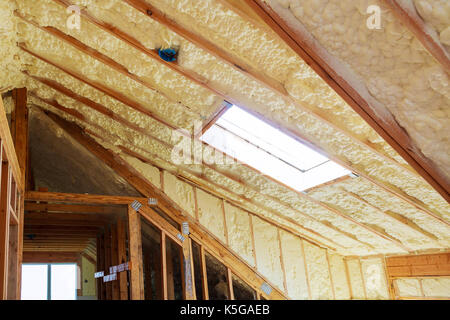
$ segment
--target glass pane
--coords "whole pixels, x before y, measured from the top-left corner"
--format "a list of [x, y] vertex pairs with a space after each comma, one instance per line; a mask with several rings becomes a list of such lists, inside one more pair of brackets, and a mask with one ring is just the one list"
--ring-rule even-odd
[[183, 276], [182, 251], [181, 247], [176, 244], [172, 239], [166, 237], [166, 245], [167, 279], [167, 284], [168, 300], [183, 300]]
[[22, 264], [22, 274], [21, 297], [22, 300], [47, 300], [47, 275], [48, 271], [47, 269], [48, 265], [38, 265]]
[[76, 264], [51, 264], [51, 300], [76, 300], [77, 278], [77, 268]]
[[209, 254], [210, 253], [205, 253], [206, 266], [207, 274], [207, 279], [209, 295], [209, 300], [229, 300], [228, 286], [227, 279], [227, 270], [225, 266], [220, 262]]
[[202, 275], [201, 256], [200, 247], [196, 242], [192, 241], [192, 250], [194, 269], [195, 287], [197, 300], [204, 300], [204, 296], [202, 282]]
[[142, 239], [143, 268], [144, 276], [144, 292], [146, 300], [163, 300], [162, 283], [162, 272], [161, 249], [161, 235], [160, 231], [144, 219], [141, 219]]
[[256, 293], [252, 288], [239, 278], [233, 274], [232, 276], [233, 280], [233, 291], [235, 299], [236, 300], [256, 300]]
[[299, 191], [305, 190], [348, 174], [351, 172], [332, 161], [331, 161], [314, 150], [292, 138], [248, 113], [233, 105], [202, 137], [202, 140], [233, 158], [245, 163], [283, 183]]

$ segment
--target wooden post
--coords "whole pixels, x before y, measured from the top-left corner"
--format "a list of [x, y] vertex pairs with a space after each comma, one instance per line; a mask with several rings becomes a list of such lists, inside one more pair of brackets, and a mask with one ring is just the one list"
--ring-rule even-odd
[[[121, 264], [127, 262], [126, 247], [126, 232], [125, 223], [122, 219], [118, 219], [117, 224], [117, 243], [118, 263]], [[119, 282], [120, 300], [128, 300], [128, 279], [127, 281], [128, 272], [122, 272], [118, 274], [119, 278]]]
[[[105, 271], [104, 266], [104, 258], [103, 251], [104, 253], [103, 244], [103, 239], [102, 235], [97, 235], [97, 265], [96, 272], [98, 272]], [[104, 300], [105, 297], [103, 287], [104, 289], [103, 278], [98, 278], [96, 279], [97, 283], [97, 299], [100, 300]]]
[[232, 273], [230, 268], [227, 268], [227, 278], [228, 288], [230, 300], [235, 300], [234, 293], [233, 284]]
[[203, 245], [200, 245], [201, 264], [202, 274], [202, 284], [204, 296], [204, 300], [209, 300], [209, 293], [207, 279], [206, 263], [205, 256], [205, 251]]
[[[116, 266], [119, 264], [118, 251], [117, 229], [117, 225], [112, 223], [111, 228], [111, 266]], [[112, 300], [119, 300], [120, 298], [120, 293], [119, 282], [117, 279], [116, 281], [112, 281]]]
[[183, 277], [184, 283], [183, 281], [184, 296], [185, 300], [196, 300], [195, 293], [195, 286], [193, 278], [193, 269], [192, 252], [190, 238], [185, 234], [186, 239], [183, 243], [182, 249]]
[[[15, 103], [14, 116], [14, 126], [12, 123], [13, 140], [22, 176], [22, 185], [25, 185], [29, 173], [27, 169], [30, 159], [29, 160], [28, 143], [28, 118], [27, 95], [27, 88], [21, 88], [19, 89], [14, 89], [12, 94]], [[15, 276], [15, 288], [11, 287], [10, 288], [11, 293], [8, 298], [20, 300], [21, 290], [21, 275], [23, 255], [23, 239], [24, 217], [24, 197], [17, 192], [18, 200], [17, 198], [16, 215], [19, 220], [18, 224], [10, 234], [18, 241], [14, 246], [15, 253], [14, 258], [15, 262], [12, 270]]]
[[9, 240], [9, 225], [10, 221], [9, 212], [9, 188], [8, 188], [11, 175], [9, 168], [8, 162], [2, 162], [1, 174], [0, 209], [0, 300], [7, 300], [8, 274], [8, 262]]
[[162, 270], [162, 276], [163, 282], [162, 280], [163, 290], [163, 300], [168, 300], [168, 294], [167, 273], [167, 266], [166, 245], [166, 235], [164, 231], [162, 229], [161, 234], [161, 250]]
[[140, 216], [130, 205], [128, 208], [128, 216], [129, 238], [129, 246], [131, 265], [131, 300], [144, 300], [145, 296], [144, 295], [143, 270], [142, 257], [142, 249], [141, 226]]
[[[104, 240], [104, 252], [103, 252], [105, 259], [105, 275], [109, 275], [109, 267], [112, 266], [111, 261], [111, 234], [110, 227], [106, 225], [105, 229]], [[112, 283], [107, 281], [104, 285], [106, 289], [106, 294], [105, 299], [108, 300], [112, 300]]]

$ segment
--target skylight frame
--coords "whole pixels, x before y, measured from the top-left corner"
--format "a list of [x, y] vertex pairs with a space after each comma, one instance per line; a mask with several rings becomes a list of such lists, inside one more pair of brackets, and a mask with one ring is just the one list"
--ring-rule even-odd
[[[300, 141], [291, 137], [283, 132], [235, 105], [231, 105], [217, 120], [214, 124], [203, 133], [200, 138], [203, 142], [246, 165], [293, 189], [301, 192], [329, 182], [350, 174], [351, 172]], [[280, 139], [277, 146], [274, 137]], [[297, 163], [290, 162], [293, 158]], [[256, 129], [261, 130], [255, 133]], [[280, 145], [285, 146], [284, 150]], [[248, 126], [251, 130], [246, 129]]]

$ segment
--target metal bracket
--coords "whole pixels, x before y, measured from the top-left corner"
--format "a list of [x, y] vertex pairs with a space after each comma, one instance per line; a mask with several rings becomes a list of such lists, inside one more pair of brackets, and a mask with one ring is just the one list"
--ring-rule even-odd
[[156, 205], [158, 204], [158, 200], [155, 198], [149, 198], [148, 200], [148, 204], [151, 205]]
[[183, 243], [185, 241], [185, 237], [183, 235], [179, 234], [178, 233], [177, 238], [180, 239]]
[[272, 291], [272, 288], [267, 283], [263, 283], [261, 286], [261, 289], [265, 294], [270, 295]]
[[131, 206], [135, 211], [139, 211], [139, 210], [142, 206], [142, 205], [139, 201], [135, 200], [131, 205]]
[[183, 222], [182, 225], [182, 232], [184, 235], [188, 235], [190, 234], [189, 223], [187, 222]]

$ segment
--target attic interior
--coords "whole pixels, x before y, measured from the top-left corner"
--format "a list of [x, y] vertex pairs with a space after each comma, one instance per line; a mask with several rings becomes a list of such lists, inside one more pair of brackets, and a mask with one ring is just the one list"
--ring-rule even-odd
[[[0, 210], [0, 299], [166, 300], [450, 300], [450, 78], [450, 2], [441, 0], [6, 0], [0, 2], [0, 137], [1, 141]], [[71, 268], [70, 294], [61, 298], [56, 287], [64, 265]]]

